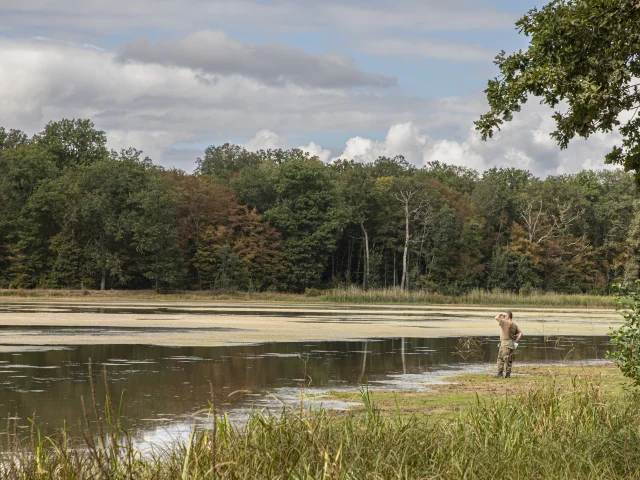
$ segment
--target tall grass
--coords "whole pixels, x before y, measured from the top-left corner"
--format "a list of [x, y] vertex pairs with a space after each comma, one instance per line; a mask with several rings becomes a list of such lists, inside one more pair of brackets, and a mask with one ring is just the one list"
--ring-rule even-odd
[[547, 307], [582, 307], [591, 308], [600, 307], [611, 308], [615, 307], [615, 300], [609, 296], [581, 294], [563, 294], [547, 292], [536, 292], [526, 295], [501, 291], [490, 291], [478, 289], [458, 295], [447, 295], [425, 291], [405, 291], [395, 288], [364, 290], [356, 286], [322, 290], [311, 289], [305, 294], [294, 294], [270, 292], [255, 292], [179, 291], [171, 293], [158, 294], [153, 291], [137, 291], [125, 290], [117, 291], [59, 290], [0, 290], [0, 297], [51, 298], [60, 298], [77, 297], [89, 301], [96, 299], [107, 300], [145, 300], [184, 301], [188, 300], [203, 301], [211, 300], [226, 301], [249, 301], [300, 302], [304, 303], [317, 302], [356, 304], [382, 304], [459, 305], [514, 306]]
[[9, 430], [8, 448], [2, 462], [3, 478], [28, 479], [63, 478], [211, 479], [216, 478], [313, 479], [317, 478], [346, 479], [428, 478], [433, 479], [468, 478], [576, 478], [595, 479], [640, 478], [640, 414], [637, 408], [638, 397], [628, 393], [613, 400], [607, 399], [598, 384], [576, 381], [568, 391], [551, 386], [536, 387], [522, 396], [478, 401], [455, 421], [428, 422], [424, 416], [383, 415], [376, 409], [374, 399], [365, 389], [362, 393], [364, 411], [336, 415], [323, 410], [292, 410], [273, 417], [263, 412], [254, 412], [243, 426], [233, 426], [224, 416], [215, 418], [215, 428], [195, 431], [187, 441], [145, 456], [139, 452], [115, 424], [103, 425], [106, 430], [115, 428], [119, 433], [109, 441], [87, 441], [81, 449], [64, 437], [41, 439], [37, 434], [21, 440], [15, 430]]
[[526, 295], [496, 290], [492, 291], [478, 289], [458, 295], [447, 295], [425, 291], [404, 291], [392, 288], [386, 289], [364, 290], [359, 287], [349, 287], [329, 290], [323, 293], [320, 298], [325, 301], [343, 303], [374, 303], [423, 304], [427, 305], [438, 304], [481, 305], [493, 306], [500, 305], [550, 307], [615, 307], [615, 301], [612, 297], [595, 295], [579, 294], [564, 294], [545, 292], [536, 292]]

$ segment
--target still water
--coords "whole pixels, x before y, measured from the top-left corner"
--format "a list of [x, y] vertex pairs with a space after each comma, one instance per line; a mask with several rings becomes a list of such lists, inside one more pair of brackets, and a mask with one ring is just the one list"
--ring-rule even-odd
[[[142, 438], [148, 432], [190, 422], [194, 412], [207, 407], [211, 398], [210, 381], [217, 408], [233, 415], [245, 412], [252, 406], [281, 407], [273, 398], [294, 398], [303, 382], [313, 394], [329, 389], [353, 388], [366, 381], [376, 388], [424, 389], [456, 370], [493, 371], [497, 353], [497, 339], [477, 339], [474, 345], [464, 348], [459, 338], [398, 338], [380, 340], [339, 342], [274, 343], [246, 346], [212, 347], [165, 347], [138, 345], [93, 345], [71, 346], [62, 349], [0, 354], [0, 415], [19, 418], [23, 426], [35, 412], [43, 433], [51, 433], [65, 422], [73, 430], [81, 420], [80, 397], [90, 404], [91, 393], [88, 376], [89, 358], [93, 366], [98, 400], [105, 398], [103, 371], [107, 373], [112, 397], [123, 398], [123, 419], [125, 426]], [[603, 359], [610, 345], [608, 337], [527, 337], [517, 350], [516, 363], [537, 363], [582, 362]]]

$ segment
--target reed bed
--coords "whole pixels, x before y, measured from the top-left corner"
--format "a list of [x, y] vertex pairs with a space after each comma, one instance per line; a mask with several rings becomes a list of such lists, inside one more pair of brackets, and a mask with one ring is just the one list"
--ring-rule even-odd
[[613, 297], [607, 296], [580, 294], [564, 294], [545, 292], [536, 292], [526, 295], [496, 290], [492, 291], [477, 289], [458, 295], [447, 295], [425, 291], [404, 291], [392, 288], [388, 289], [364, 290], [358, 287], [350, 287], [346, 288], [338, 288], [326, 291], [320, 297], [325, 301], [341, 303], [360, 303], [423, 304], [428, 305], [443, 304], [466, 305], [508, 306], [561, 307], [584, 307], [588, 308], [601, 307], [615, 307], [616, 303]]
[[454, 421], [433, 421], [424, 416], [405, 417], [400, 414], [382, 414], [377, 409], [372, 395], [365, 389], [361, 391], [363, 410], [339, 414], [323, 410], [286, 410], [276, 416], [256, 410], [244, 425], [232, 425], [225, 416], [211, 415], [211, 428], [193, 430], [190, 440], [144, 454], [137, 450], [131, 438], [120, 426], [109, 399], [103, 411], [92, 399], [94, 418], [91, 422], [85, 409], [84, 441], [80, 444], [63, 435], [41, 439], [34, 424], [31, 434], [24, 439], [9, 423], [6, 448], [0, 468], [3, 478], [18, 479], [246, 479], [381, 479], [400, 478], [404, 479], [569, 478], [597, 479], [640, 478], [640, 414], [637, 408], [638, 396], [631, 392], [608, 397], [599, 384], [575, 379], [569, 389], [547, 384], [536, 387], [521, 396], [496, 399], [477, 398], [476, 404]]
[[612, 296], [581, 294], [565, 294], [546, 292], [533, 292], [527, 295], [496, 290], [492, 291], [478, 289], [457, 295], [448, 295], [421, 290], [403, 291], [397, 288], [377, 289], [367, 290], [354, 286], [321, 290], [311, 289], [305, 294], [297, 294], [270, 292], [255, 292], [181, 291], [159, 294], [153, 291], [111, 290], [107, 291], [71, 290], [0, 290], [0, 297], [13, 298], [81, 298], [88, 301], [97, 300], [114, 300], [201, 301], [228, 301], [293, 302], [310, 303], [319, 302], [353, 304], [391, 304], [452, 305], [508, 306], [553, 307], [612, 308], [616, 306], [615, 300]]

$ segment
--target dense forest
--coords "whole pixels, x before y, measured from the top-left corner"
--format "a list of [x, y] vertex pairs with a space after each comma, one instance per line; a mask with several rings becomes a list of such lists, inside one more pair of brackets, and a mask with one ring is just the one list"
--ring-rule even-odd
[[638, 278], [640, 254], [640, 203], [634, 176], [620, 171], [589, 171], [540, 179], [518, 168], [492, 169], [482, 172], [434, 161], [418, 169], [400, 156], [363, 164], [346, 159], [326, 164], [297, 149], [250, 152], [237, 145], [210, 146], [196, 162], [194, 174], [160, 167], [134, 149], [109, 151], [105, 133], [97, 130], [89, 119], [52, 122], [31, 138], [19, 131], [0, 128], [0, 288], [171, 289], [261, 291], [268, 290], [299, 292], [345, 285], [426, 290], [454, 294], [474, 289], [499, 289], [525, 293], [536, 290], [576, 293], [607, 293], [613, 282]]

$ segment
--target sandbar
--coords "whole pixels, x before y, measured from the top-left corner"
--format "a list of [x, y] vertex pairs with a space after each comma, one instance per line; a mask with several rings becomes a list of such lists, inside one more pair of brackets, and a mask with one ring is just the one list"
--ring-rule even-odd
[[[501, 309], [495, 307], [388, 305], [281, 304], [234, 302], [147, 302], [43, 301], [7, 299], [0, 302], [0, 351], [18, 351], [35, 347], [98, 344], [139, 344], [169, 346], [216, 346], [298, 341], [337, 341], [381, 338], [424, 337], [495, 336], [499, 333], [493, 316]], [[612, 309], [536, 308], [524, 307], [514, 311], [514, 319], [526, 335], [563, 336], [605, 335], [621, 324], [621, 316]]]

